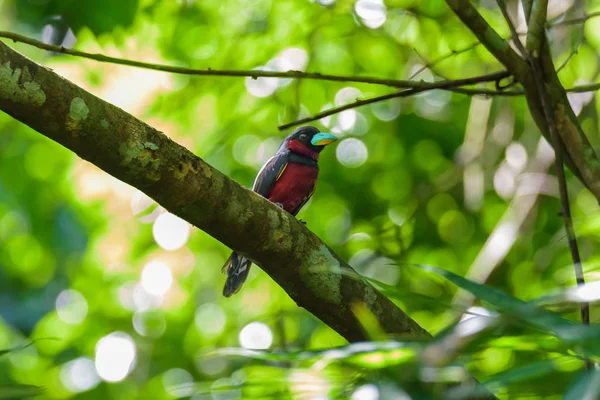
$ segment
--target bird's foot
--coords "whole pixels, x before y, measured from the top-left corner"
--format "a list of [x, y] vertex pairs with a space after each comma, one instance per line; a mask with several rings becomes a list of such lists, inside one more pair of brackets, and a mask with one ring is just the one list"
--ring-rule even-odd
[[282, 203], [277, 202], [273, 203], [279, 207], [279, 208], [284, 209], [284, 207]]
[[303, 225], [307, 225], [306, 221], [305, 221], [301, 219], [299, 219], [299, 222], [303, 224]]

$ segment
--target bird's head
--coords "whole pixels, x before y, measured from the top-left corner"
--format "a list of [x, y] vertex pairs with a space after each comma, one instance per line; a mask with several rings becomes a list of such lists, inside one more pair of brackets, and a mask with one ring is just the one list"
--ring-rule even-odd
[[333, 134], [320, 132], [317, 128], [309, 126], [305, 126], [297, 129], [290, 134], [286, 139], [284, 143], [287, 143], [287, 147], [292, 151], [302, 154], [310, 156], [307, 152], [317, 155], [321, 152], [324, 147], [336, 141], [338, 139]]

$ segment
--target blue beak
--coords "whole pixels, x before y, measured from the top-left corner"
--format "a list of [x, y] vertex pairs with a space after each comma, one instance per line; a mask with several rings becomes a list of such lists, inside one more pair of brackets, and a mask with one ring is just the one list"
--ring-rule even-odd
[[324, 146], [329, 144], [332, 143], [337, 140], [337, 137], [329, 133], [322, 133], [322, 132], [314, 135], [311, 140], [311, 144], [315, 146]]

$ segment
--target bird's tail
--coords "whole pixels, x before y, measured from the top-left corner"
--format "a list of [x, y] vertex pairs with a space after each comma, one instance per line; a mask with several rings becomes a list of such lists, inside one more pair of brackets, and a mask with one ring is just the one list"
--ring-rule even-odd
[[233, 252], [222, 268], [222, 272], [227, 274], [227, 278], [223, 290], [223, 294], [225, 297], [229, 297], [236, 293], [240, 290], [248, 275], [252, 261]]

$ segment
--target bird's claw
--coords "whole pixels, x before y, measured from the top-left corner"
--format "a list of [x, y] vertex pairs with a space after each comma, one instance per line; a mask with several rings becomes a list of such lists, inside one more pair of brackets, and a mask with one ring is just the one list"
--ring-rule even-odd
[[304, 225], [306, 225], [307, 224], [305, 220], [304, 222], [302, 219], [298, 219], [300, 220], [298, 221]]
[[273, 203], [279, 207], [279, 208], [284, 209], [284, 207], [282, 203], [277, 202]]

